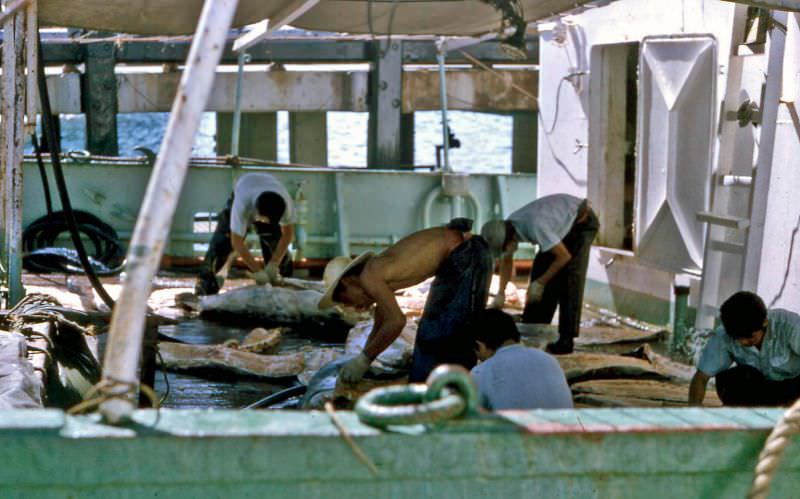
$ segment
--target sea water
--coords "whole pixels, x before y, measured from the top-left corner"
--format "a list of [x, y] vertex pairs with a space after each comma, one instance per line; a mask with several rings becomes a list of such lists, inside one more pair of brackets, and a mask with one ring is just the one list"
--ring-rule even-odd
[[[477, 173], [506, 173], [511, 171], [513, 118], [508, 115], [459, 111], [449, 111], [448, 115], [450, 129], [461, 143], [460, 148], [450, 150], [450, 163], [454, 170]], [[328, 166], [349, 167], [365, 167], [367, 159], [367, 130], [368, 114], [355, 112], [328, 112], [327, 130], [328, 134]], [[117, 115], [119, 151], [121, 156], [141, 156], [134, 148], [141, 146], [158, 152], [164, 135], [169, 113], [134, 113]], [[441, 114], [437, 111], [421, 111], [415, 113], [414, 154], [414, 165], [429, 166], [436, 164], [436, 145], [442, 144]], [[61, 115], [62, 152], [86, 149], [85, 138], [86, 120], [83, 114]], [[216, 113], [207, 112], [203, 114], [193, 149], [193, 156], [216, 156]], [[278, 162], [289, 162], [289, 137], [288, 112], [282, 111], [278, 113]]]

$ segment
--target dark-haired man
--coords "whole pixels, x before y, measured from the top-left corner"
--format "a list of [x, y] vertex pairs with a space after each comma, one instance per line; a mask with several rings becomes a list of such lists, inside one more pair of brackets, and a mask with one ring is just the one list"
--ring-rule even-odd
[[492, 306], [499, 308], [504, 304], [505, 288], [511, 277], [513, 264], [513, 255], [520, 241], [526, 241], [540, 246], [533, 264], [522, 319], [526, 323], [550, 323], [558, 305], [559, 311], [559, 340], [547, 346], [548, 352], [555, 354], [572, 353], [574, 346], [574, 339], [579, 333], [584, 288], [591, 244], [599, 230], [599, 223], [587, 200], [566, 194], [554, 194], [537, 199], [515, 211], [505, 220], [488, 221], [481, 230], [481, 235], [486, 239], [495, 258], [499, 258], [500, 287]]
[[354, 382], [361, 378], [369, 368], [371, 362], [398, 337], [406, 323], [406, 317], [400, 308], [394, 295], [395, 291], [412, 286], [434, 276], [417, 331], [409, 382], [422, 382], [436, 366], [446, 363], [459, 364], [469, 369], [475, 365], [476, 359], [471, 339], [463, 327], [468, 317], [476, 311], [485, 307], [491, 273], [491, 256], [484, 238], [470, 234], [472, 220], [455, 219], [446, 226], [422, 230], [407, 236], [376, 256], [370, 252], [361, 255], [344, 268], [329, 284], [328, 289], [319, 304], [320, 308], [329, 307], [336, 302], [359, 309], [365, 309], [376, 303], [374, 326], [362, 352], [343, 367], [339, 377], [346, 382]]
[[[200, 295], [218, 294], [221, 283], [217, 279], [216, 274], [222, 269], [231, 253], [235, 251], [243, 260], [249, 271], [248, 275], [259, 284], [274, 283], [280, 276], [280, 266], [289, 264], [286, 251], [294, 236], [294, 221], [295, 215], [292, 199], [283, 185], [275, 176], [265, 173], [248, 173], [241, 176], [236, 183], [233, 193], [217, 217], [217, 224], [204, 259], [203, 269], [198, 277], [196, 285], [196, 293]], [[246, 235], [251, 226], [259, 236], [263, 259], [263, 265], [255, 260], [246, 243]]]
[[724, 405], [745, 406], [786, 405], [800, 397], [800, 315], [783, 309], [767, 309], [760, 297], [753, 293], [741, 291], [734, 294], [724, 302], [720, 310], [720, 317], [723, 327], [717, 330], [704, 349], [689, 389], [689, 405], [701, 405], [704, 398], [708, 379], [715, 377], [717, 392]]
[[562, 369], [554, 357], [540, 350], [523, 346], [519, 343], [520, 335], [512, 317], [499, 309], [487, 309], [476, 313], [470, 318], [469, 329], [475, 341], [476, 355], [481, 362], [472, 371], [472, 375], [477, 385], [481, 405], [488, 410], [520, 409], [561, 409], [573, 407], [571, 392]]

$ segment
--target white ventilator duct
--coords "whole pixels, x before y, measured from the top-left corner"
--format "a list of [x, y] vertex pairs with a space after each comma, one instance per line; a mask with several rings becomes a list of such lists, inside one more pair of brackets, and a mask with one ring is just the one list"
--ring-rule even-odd
[[[289, 23], [298, 28], [359, 34], [424, 34], [469, 36], [498, 30], [502, 15], [493, 6], [478, 0], [410, 1], [404, 0], [322, 0]], [[191, 34], [195, 30], [203, 4], [203, 0], [39, 0], [41, 25], [48, 25], [83, 28], [111, 32], [157, 35]], [[286, 17], [286, 12], [296, 12], [309, 4], [303, 0], [240, 0], [233, 22], [235, 27]], [[524, 21], [530, 22], [550, 17], [588, 4], [591, 0], [520, 0]]]

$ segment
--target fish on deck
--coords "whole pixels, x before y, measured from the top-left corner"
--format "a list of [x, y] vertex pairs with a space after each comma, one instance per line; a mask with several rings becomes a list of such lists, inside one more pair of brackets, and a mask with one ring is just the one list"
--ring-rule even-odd
[[223, 323], [232, 323], [237, 325], [248, 324], [265, 327], [286, 326], [292, 327], [307, 336], [324, 338], [329, 341], [343, 341], [351, 327], [364, 317], [364, 314], [357, 314], [347, 310], [342, 311], [335, 309], [320, 310], [317, 306], [322, 295], [317, 291], [309, 289], [292, 289], [267, 285], [249, 285], [214, 295], [199, 296], [189, 293], [176, 295], [176, 305], [199, 313], [201, 317]]

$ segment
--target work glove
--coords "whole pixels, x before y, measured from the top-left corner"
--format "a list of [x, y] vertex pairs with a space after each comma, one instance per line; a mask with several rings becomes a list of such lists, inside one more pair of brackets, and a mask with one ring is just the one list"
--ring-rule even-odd
[[498, 292], [490, 304], [489, 308], [491, 308], [502, 309], [505, 303], [505, 293], [503, 292]]
[[526, 303], [527, 304], [540, 302], [542, 299], [545, 287], [546, 286], [539, 281], [534, 279], [529, 285], [527, 290]]
[[279, 268], [279, 264], [274, 262], [269, 262], [266, 266], [264, 270], [266, 273], [271, 284], [276, 284], [281, 278]]
[[362, 352], [343, 366], [340, 372], [340, 379], [347, 383], [355, 383], [362, 379], [369, 368], [371, 363], [370, 359]]
[[263, 269], [257, 272], [246, 272], [247, 276], [255, 280], [256, 284], [263, 285], [271, 282], [267, 270]]

